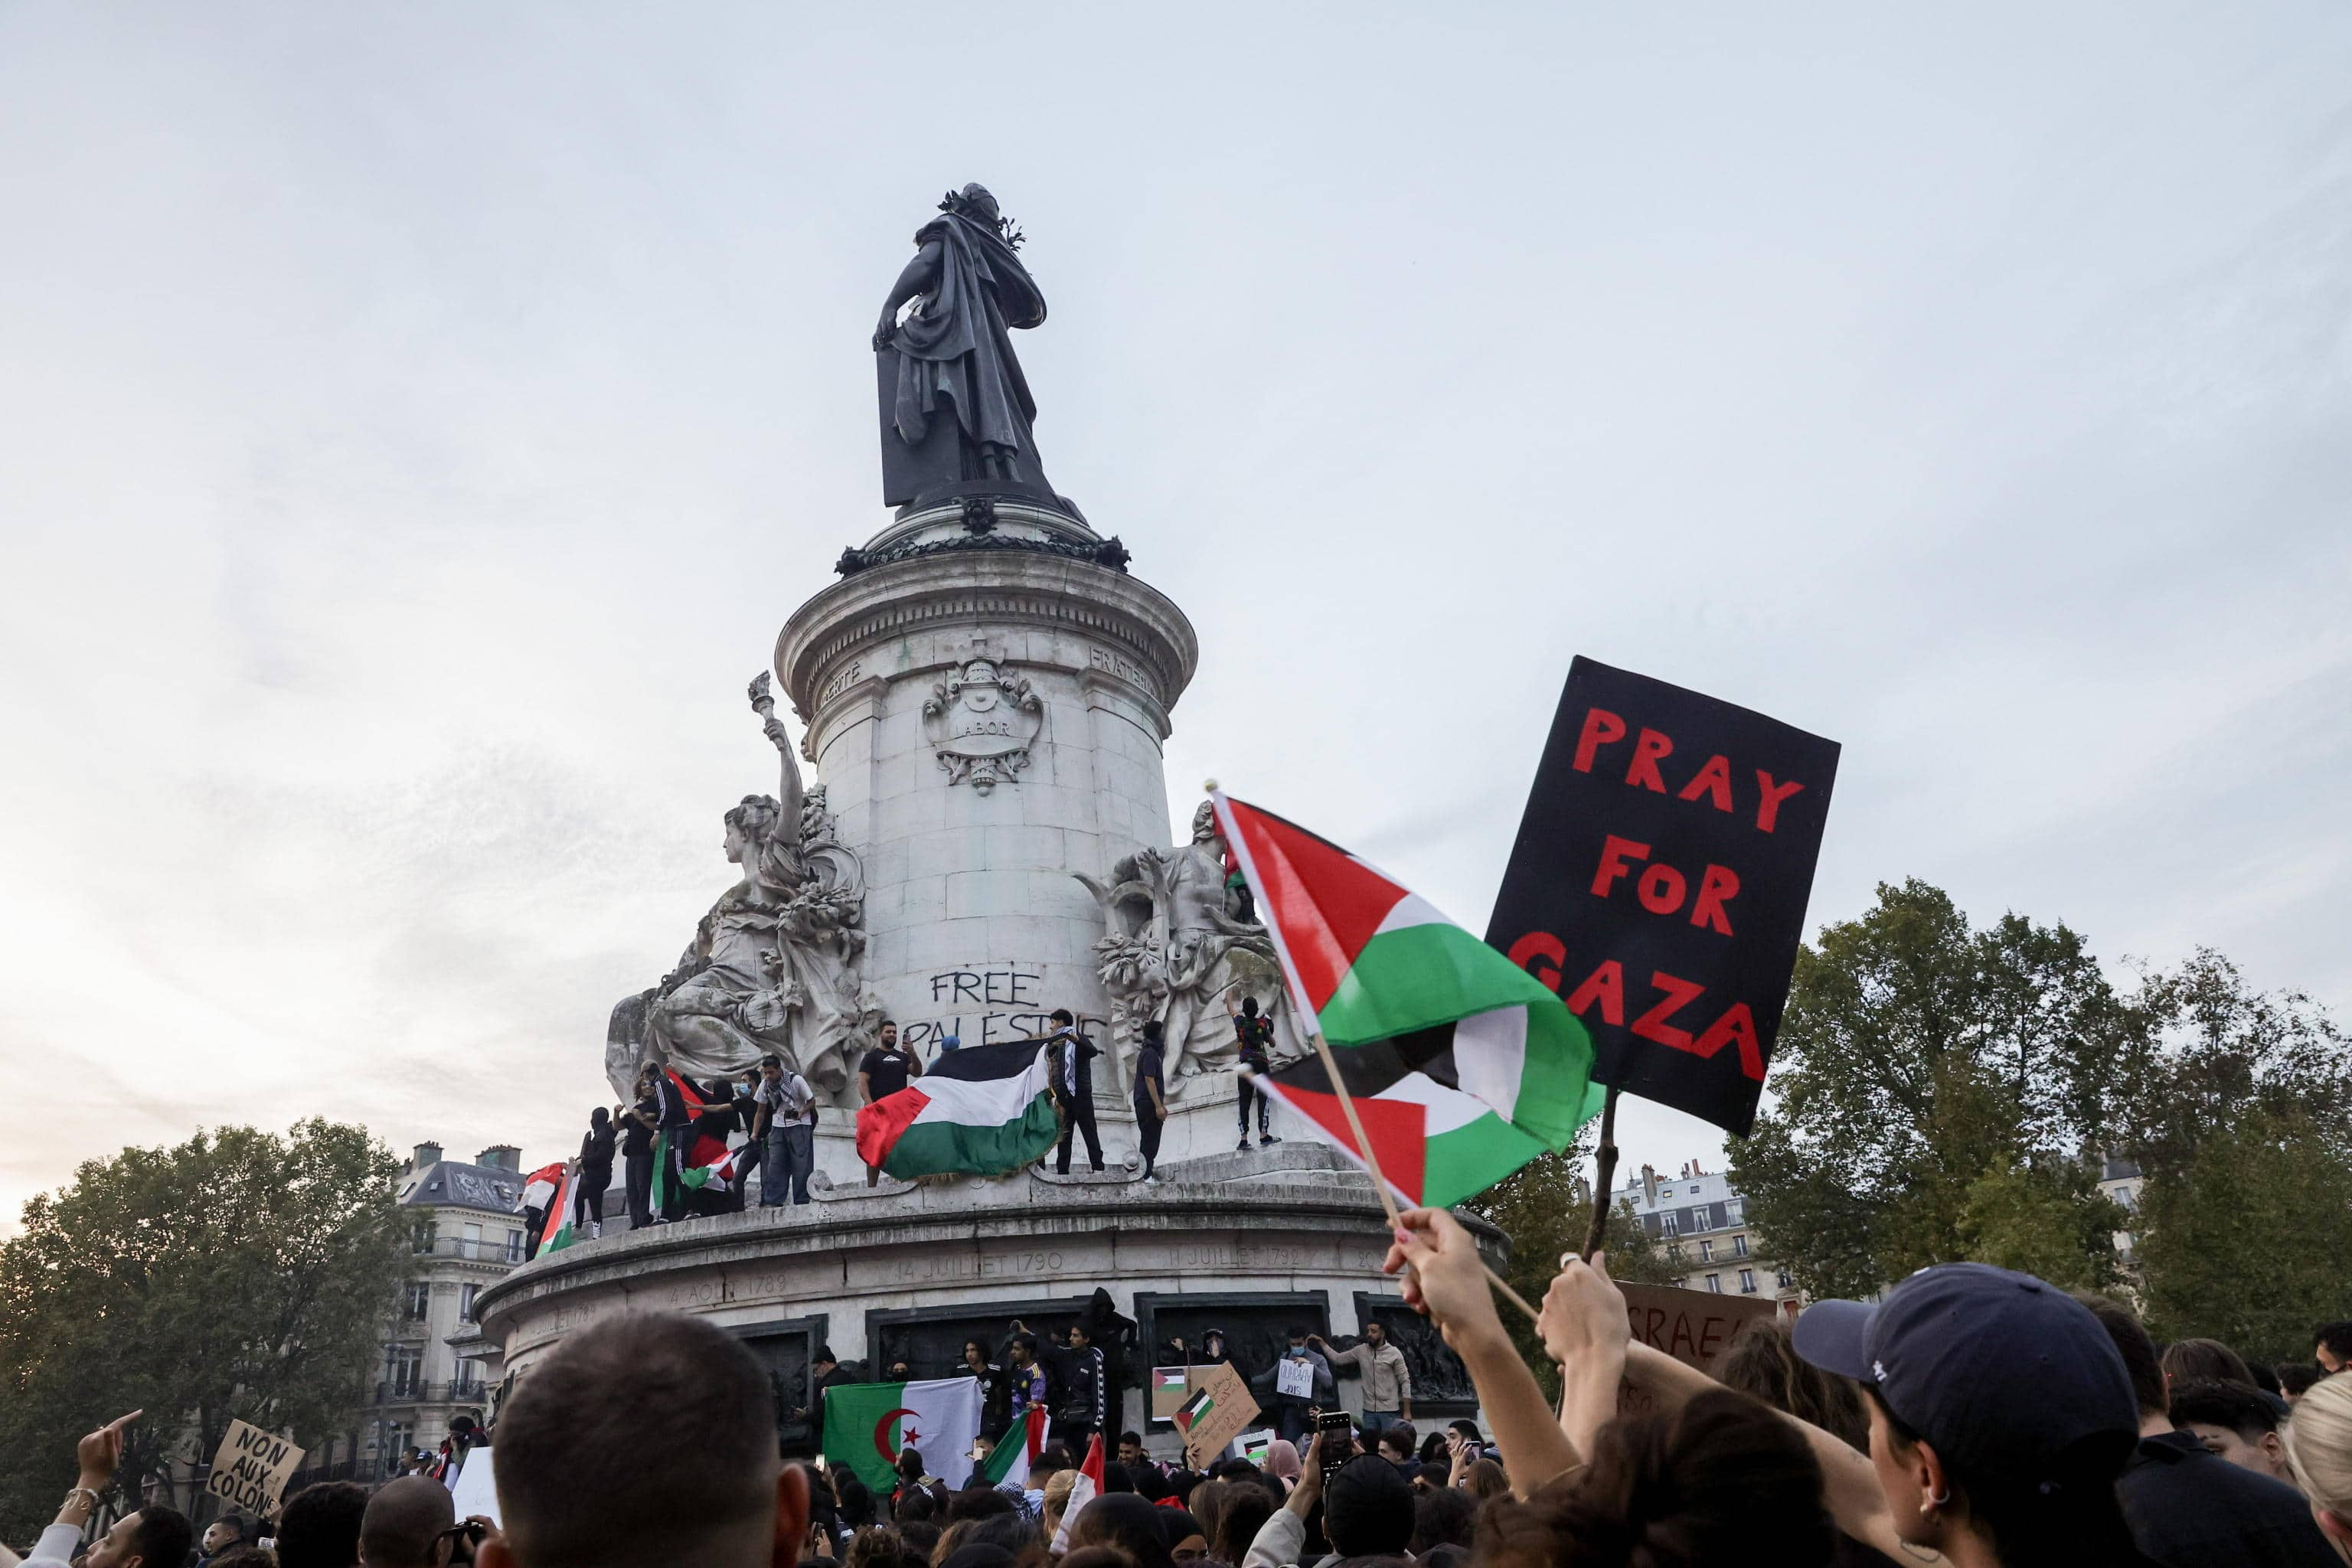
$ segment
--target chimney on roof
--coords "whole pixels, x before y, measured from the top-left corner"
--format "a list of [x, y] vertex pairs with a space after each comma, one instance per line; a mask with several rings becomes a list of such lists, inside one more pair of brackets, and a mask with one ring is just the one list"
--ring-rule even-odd
[[520, 1172], [520, 1149], [512, 1145], [493, 1145], [480, 1152], [477, 1157], [477, 1163], [486, 1167]]
[[437, 1163], [443, 1158], [443, 1147], [435, 1142], [425, 1142], [414, 1146], [414, 1167], [419, 1171]]

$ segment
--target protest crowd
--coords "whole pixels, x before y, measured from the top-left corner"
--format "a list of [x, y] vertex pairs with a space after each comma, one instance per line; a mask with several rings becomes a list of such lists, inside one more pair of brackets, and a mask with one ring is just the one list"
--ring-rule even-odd
[[[1330, 1399], [1328, 1343], [1301, 1331], [1286, 1352], [1320, 1369], [1256, 1463], [1226, 1450], [1164, 1463], [1133, 1430], [1108, 1437], [1103, 1357], [1081, 1323], [1050, 1343], [1017, 1323], [999, 1359], [976, 1340], [962, 1353], [988, 1412], [968, 1482], [950, 1488], [917, 1447], [903, 1447], [887, 1491], [844, 1468], [786, 1460], [770, 1376], [739, 1340], [704, 1320], [639, 1313], [600, 1321], [565, 1339], [506, 1402], [494, 1432], [499, 1521], [458, 1518], [449, 1485], [421, 1474], [367, 1489], [326, 1481], [295, 1493], [268, 1530], [231, 1514], [194, 1539], [184, 1515], [159, 1506], [124, 1514], [93, 1542], [82, 1540], [135, 1411], [81, 1439], [79, 1483], [24, 1563], [95, 1568], [619, 1568], [625, 1564], [844, 1564], [850, 1568], [1541, 1568], [1547, 1564], [1952, 1563], [1965, 1568], [2352, 1563], [2352, 1322], [2322, 1326], [2312, 1363], [2272, 1390], [2246, 1362], [2211, 1340], [2157, 1346], [2127, 1307], [1980, 1264], [1938, 1265], [1901, 1282], [1878, 1303], [1820, 1301], [1795, 1321], [1749, 1323], [1713, 1377], [1636, 1339], [1604, 1257], [1563, 1258], [1536, 1325], [1562, 1391], [1555, 1405], [1507, 1333], [1469, 1232], [1442, 1209], [1404, 1214], [1385, 1266], [1467, 1367], [1485, 1418], [1421, 1434], [1408, 1419], [1409, 1385], [1366, 1384], [1401, 1407], [1352, 1418]], [[996, 1445], [1029, 1447], [1024, 1471], [988, 1479]], [[853, 1383], [824, 1352], [813, 1401]]]

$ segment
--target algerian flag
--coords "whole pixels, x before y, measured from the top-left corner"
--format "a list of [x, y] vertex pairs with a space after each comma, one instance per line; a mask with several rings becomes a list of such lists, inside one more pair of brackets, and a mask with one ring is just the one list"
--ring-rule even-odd
[[822, 1448], [829, 1466], [849, 1468], [876, 1491], [887, 1494], [898, 1482], [894, 1468], [901, 1452], [911, 1447], [920, 1454], [925, 1471], [954, 1489], [961, 1487], [972, 1472], [970, 1452], [980, 1432], [982, 1399], [978, 1380], [968, 1377], [895, 1383], [837, 1384], [824, 1390]]
[[978, 1469], [991, 1486], [1010, 1483], [1025, 1488], [1032, 1462], [1044, 1447], [1047, 1428], [1046, 1412], [1041, 1407], [1033, 1406], [1026, 1412], [1023, 1423], [1003, 1434]]
[[579, 1178], [579, 1164], [574, 1161], [566, 1163], [562, 1169], [562, 1180], [558, 1189], [554, 1206], [549, 1212], [538, 1250], [543, 1254], [562, 1249], [577, 1240], [572, 1220]]
[[1070, 1492], [1058, 1527], [1049, 1550], [1057, 1556], [1067, 1552], [1071, 1530], [1084, 1507], [1103, 1491], [1105, 1481], [1105, 1458], [1102, 1434], [1097, 1430], [1091, 1437], [1087, 1456]]
[[1283, 966], [1292, 998], [1330, 1046], [1357, 1047], [1393, 1040], [1438, 1087], [1471, 1096], [1546, 1150], [1564, 1149], [1580, 1125], [1600, 1111], [1605, 1092], [1590, 1079], [1594, 1056], [1589, 1035], [1557, 995], [1508, 959], [1369, 863], [1293, 824], [1218, 793], [1212, 795], [1218, 821], [1245, 875]]

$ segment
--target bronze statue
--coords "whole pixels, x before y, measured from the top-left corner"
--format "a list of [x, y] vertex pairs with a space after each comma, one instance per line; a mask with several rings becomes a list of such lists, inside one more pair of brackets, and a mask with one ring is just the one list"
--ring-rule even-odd
[[[1015, 252], [1024, 236], [999, 213], [993, 195], [976, 183], [945, 196], [939, 216], [913, 237], [919, 250], [889, 291], [873, 341], [877, 362], [885, 501], [892, 505], [926, 504], [961, 495], [1016, 495], [1054, 503], [1055, 494], [1041, 468], [1032, 427], [1036, 409], [1010, 340], [1009, 330], [1036, 327], [1045, 320], [1046, 302]], [[900, 320], [900, 310], [912, 300], [916, 308]]]

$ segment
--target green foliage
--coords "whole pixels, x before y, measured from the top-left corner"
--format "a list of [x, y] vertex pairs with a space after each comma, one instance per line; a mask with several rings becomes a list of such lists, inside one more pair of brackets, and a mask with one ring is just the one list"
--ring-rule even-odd
[[1822, 929], [1818, 945], [1801, 950], [1776, 1050], [1773, 1104], [1733, 1158], [1732, 1176], [1767, 1254], [1787, 1261], [1798, 1284], [1815, 1296], [1864, 1295], [1925, 1265], [1968, 1257], [1978, 1238], [2048, 1260], [2063, 1235], [2082, 1237], [2083, 1258], [2061, 1272], [2097, 1279], [2113, 1270], [2112, 1247], [2101, 1227], [2112, 1217], [2089, 1185], [2049, 1174], [2082, 1156], [2115, 1114], [2118, 1063], [2140, 1057], [2144, 1018], [2112, 989], [2080, 935], [2011, 914], [1979, 931], [1940, 890], [1916, 880], [1878, 889], [1878, 903], [1860, 919]]
[[0, 1247], [0, 1446], [14, 1458], [0, 1478], [0, 1533], [29, 1539], [73, 1479], [75, 1440], [112, 1415], [141, 1408], [116, 1484], [129, 1492], [177, 1459], [208, 1458], [234, 1417], [315, 1447], [358, 1405], [376, 1354], [382, 1321], [411, 1258], [393, 1191], [396, 1162], [361, 1128], [308, 1120], [285, 1137], [233, 1127], [163, 1150], [127, 1149], [115, 1159], [83, 1163], [72, 1185], [26, 1205], [20, 1234]]
[[[1566, 1152], [1543, 1155], [1460, 1208], [1494, 1223], [1510, 1239], [1510, 1261], [1499, 1272], [1526, 1300], [1539, 1307], [1565, 1252], [1581, 1251], [1590, 1229], [1593, 1129], [1588, 1126]], [[1641, 1227], [1630, 1204], [1621, 1202], [1612, 1214], [1603, 1237], [1612, 1278], [1649, 1283], [1675, 1283], [1681, 1270]], [[1526, 1316], [1509, 1303], [1497, 1300], [1501, 1315], [1521, 1353], [1550, 1394], [1557, 1394], [1557, 1373]]]
[[[1979, 931], [1940, 890], [1916, 880], [1880, 888], [1876, 905], [1859, 919], [1828, 927], [1801, 955], [1775, 1057], [1774, 1103], [1734, 1156], [1732, 1176], [1763, 1246], [1814, 1296], [1865, 1295], [1927, 1263], [1968, 1258], [2026, 1270], [2065, 1286], [2137, 1292], [2159, 1336], [2211, 1335], [2263, 1357], [2307, 1356], [2311, 1325], [2352, 1310], [2352, 1044], [2306, 996], [2252, 993], [2229, 961], [2209, 950], [2118, 994], [2078, 934], [2012, 914]], [[2136, 1212], [2126, 1215], [2095, 1190], [2100, 1155], [2128, 1156], [2142, 1168]], [[2137, 1279], [2124, 1275], [2111, 1240], [2116, 1229], [2133, 1233]]]

